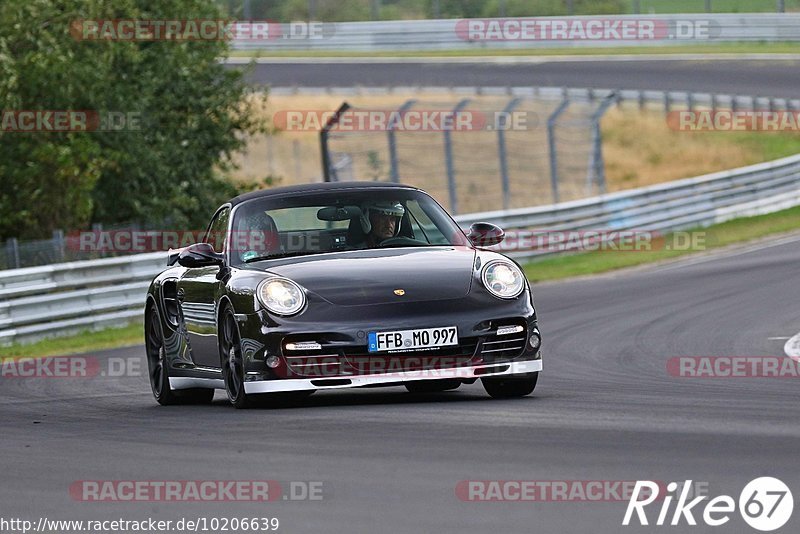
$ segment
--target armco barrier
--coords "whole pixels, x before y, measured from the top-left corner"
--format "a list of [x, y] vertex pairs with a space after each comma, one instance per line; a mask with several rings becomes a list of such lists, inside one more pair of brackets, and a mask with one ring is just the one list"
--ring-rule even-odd
[[[523, 230], [545, 233], [549, 230], [622, 230], [641, 229], [661, 232], [709, 225], [737, 217], [773, 212], [800, 204], [800, 154], [775, 161], [663, 184], [543, 207], [461, 215], [455, 219], [464, 228], [477, 221], [493, 222], [508, 230]], [[4, 271], [0, 280], [0, 344], [29, 341], [48, 336], [128, 323], [142, 317], [146, 289], [153, 276], [165, 267], [166, 253], [152, 253], [117, 258], [96, 260]], [[544, 253], [540, 251], [510, 251], [510, 257], [527, 258]]]
[[271, 51], [351, 51], [370, 52], [393, 51], [490, 50], [531, 48], [671, 45], [683, 43], [748, 42], [800, 41], [800, 13], [752, 13], [730, 14], [706, 13], [701, 14], [651, 15], [616, 15], [526, 18], [530, 21], [558, 21], [570, 29], [575, 23], [585, 31], [592, 28], [591, 23], [606, 21], [644, 21], [655, 26], [654, 37], [593, 39], [589, 31], [584, 39], [580, 32], [571, 34], [577, 38], [519, 39], [504, 34], [499, 38], [469, 38], [468, 25], [472, 22], [488, 25], [487, 21], [492, 20], [502, 25], [507, 19], [457, 19], [316, 23], [310, 39], [305, 33], [294, 38], [290, 24], [282, 24], [279, 36], [233, 40], [233, 48], [238, 50], [259, 49]]

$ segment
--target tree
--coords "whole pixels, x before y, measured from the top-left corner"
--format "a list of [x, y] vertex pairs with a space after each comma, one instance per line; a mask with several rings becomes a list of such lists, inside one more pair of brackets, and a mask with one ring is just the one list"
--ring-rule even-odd
[[112, 4], [103, 0], [5, 0], [0, 3], [0, 110], [90, 110], [106, 118], [113, 112], [127, 120], [123, 131], [23, 133], [0, 131], [0, 238], [15, 236], [29, 238], [48, 236], [53, 228], [76, 229], [93, 222], [109, 223], [135, 221], [145, 224], [170, 224], [176, 227], [202, 228], [213, 209], [227, 198], [255, 184], [235, 185], [224, 176], [232, 167], [231, 155], [244, 148], [246, 135], [266, 130], [264, 122], [253, 110], [259, 103], [250, 96], [241, 70], [228, 69], [218, 61], [228, 50], [228, 43], [222, 40], [157, 41], [83, 40], [74, 38], [82, 20], [155, 20], [222, 19], [218, 6], [211, 0], [117, 0]]

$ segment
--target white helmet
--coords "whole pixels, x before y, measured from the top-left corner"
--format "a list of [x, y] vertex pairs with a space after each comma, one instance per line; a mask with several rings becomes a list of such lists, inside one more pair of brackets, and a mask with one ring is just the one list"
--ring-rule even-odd
[[401, 218], [405, 213], [405, 209], [401, 203], [396, 201], [374, 201], [366, 203], [361, 206], [361, 212], [360, 220], [363, 232], [367, 235], [371, 230], [370, 211], [385, 215], [394, 216], [398, 218], [395, 227], [395, 236], [399, 234]]

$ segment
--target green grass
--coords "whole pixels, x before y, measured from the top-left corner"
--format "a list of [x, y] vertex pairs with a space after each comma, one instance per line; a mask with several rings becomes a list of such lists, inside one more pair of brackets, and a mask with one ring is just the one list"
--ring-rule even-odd
[[800, 54], [800, 45], [793, 43], [719, 43], [717, 44], [675, 44], [655, 46], [605, 47], [537, 48], [515, 49], [483, 49], [420, 51], [385, 51], [375, 52], [353, 51], [285, 51], [263, 50], [238, 50], [230, 52], [232, 57], [255, 57], [275, 58], [308, 57], [314, 58], [337, 57], [476, 57], [504, 56], [553, 56], [650, 54], [659, 55], [682, 54], [710, 54], [714, 53], [725, 54], [742, 54], [746, 53], [763, 54], [791, 53]]
[[102, 350], [142, 344], [144, 340], [142, 325], [137, 322], [125, 327], [83, 332], [75, 335], [64, 337], [47, 339], [25, 345], [17, 344], [0, 348], [0, 358], [21, 357], [34, 357], [57, 356], [92, 352]]
[[[678, 250], [660, 246], [661, 242], [655, 242], [651, 251], [597, 251], [555, 256], [527, 263], [523, 267], [528, 278], [533, 282], [562, 279], [577, 276], [603, 273], [613, 270], [667, 260], [736, 243], [745, 242], [773, 234], [800, 229], [800, 206], [765, 215], [736, 219], [705, 228], [687, 231], [704, 238], [704, 247], [687, 250]], [[662, 241], [667, 244], [674, 243], [674, 235], [667, 235]]]
[[[644, 14], [652, 12], [657, 14], [668, 13], [700, 13], [705, 12], [705, 0], [640, 0], [640, 11]], [[711, 11], [715, 13], [744, 13], [767, 12], [776, 12], [777, 2], [773, 0], [711, 0]], [[800, 5], [797, 0], [786, 0], [785, 5], [787, 10], [796, 10]]]

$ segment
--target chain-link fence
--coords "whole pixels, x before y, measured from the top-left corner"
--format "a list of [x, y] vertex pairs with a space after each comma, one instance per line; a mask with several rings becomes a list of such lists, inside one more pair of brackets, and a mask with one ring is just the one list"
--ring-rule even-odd
[[596, 98], [592, 95], [581, 98], [554, 94], [537, 98], [505, 95], [484, 95], [451, 100], [427, 101], [409, 100], [395, 109], [366, 109], [348, 105], [331, 121], [329, 131], [323, 133], [323, 151], [327, 150], [328, 181], [359, 180], [402, 182], [423, 188], [443, 202], [452, 214], [527, 207], [593, 196], [605, 190], [598, 120], [614, 97]]
[[[151, 243], [163, 243], [163, 230], [152, 230], [166, 226], [153, 223], [145, 225], [127, 223], [129, 224], [110, 225], [94, 224], [90, 230], [69, 232], [54, 230], [50, 239], [32, 240], [21, 240], [12, 238], [0, 243], [0, 270], [21, 268], [75, 261], [112, 257], [154, 251]], [[135, 241], [138, 237], [143, 244], [141, 248]], [[185, 234], [197, 235], [200, 231], [190, 232]], [[166, 249], [158, 245], [157, 250]]]

